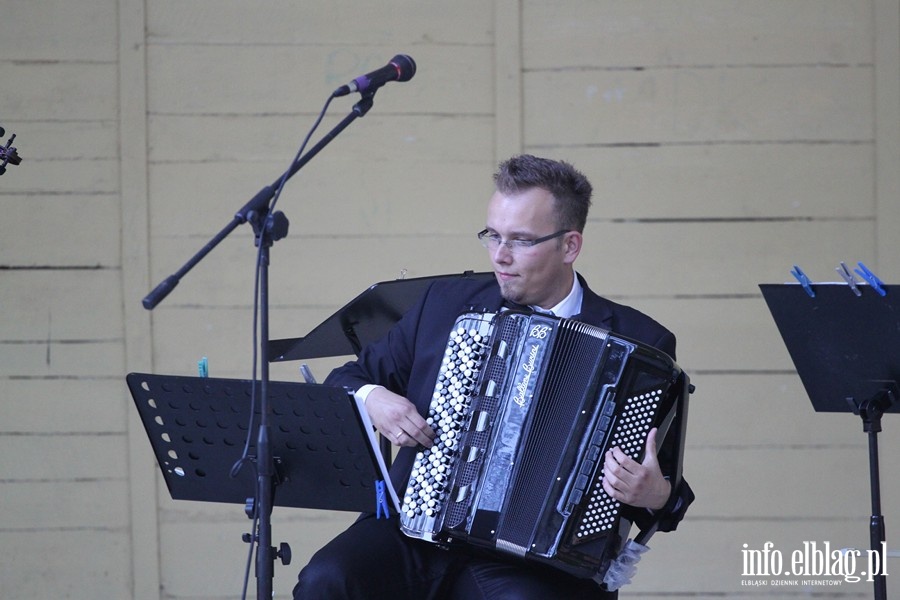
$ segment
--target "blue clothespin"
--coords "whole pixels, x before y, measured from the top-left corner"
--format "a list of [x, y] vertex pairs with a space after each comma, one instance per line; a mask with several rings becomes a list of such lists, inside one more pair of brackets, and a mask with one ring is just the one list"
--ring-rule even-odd
[[376, 518], [382, 518], [382, 513], [384, 518], [390, 518], [389, 508], [385, 491], [385, 483], [382, 479], [375, 482], [376, 492]]
[[848, 285], [853, 293], [859, 298], [862, 294], [857, 285], [855, 278], [846, 266], [844, 262], [840, 262], [840, 266], [835, 269]]
[[809, 296], [813, 298], [815, 297], [815, 293], [812, 287], [812, 283], [803, 271], [795, 264], [791, 273], [799, 282], [803, 287]]
[[207, 357], [202, 357], [198, 362], [198, 367], [199, 377], [203, 378], [208, 377], [208, 361]]
[[883, 282], [861, 262], [857, 262], [860, 268], [853, 270], [861, 277], [881, 296], [886, 296], [886, 291], [883, 287]]

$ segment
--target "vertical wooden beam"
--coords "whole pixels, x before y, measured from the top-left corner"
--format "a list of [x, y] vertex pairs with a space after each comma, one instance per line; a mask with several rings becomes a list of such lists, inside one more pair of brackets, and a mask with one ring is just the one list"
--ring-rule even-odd
[[897, 283], [900, 279], [900, 251], [897, 234], [900, 224], [900, 0], [876, 0], [873, 13], [875, 18], [874, 26], [875, 136], [875, 175], [877, 273], [886, 283]]
[[521, 152], [523, 147], [523, 84], [522, 61], [522, 14], [521, 0], [494, 0], [494, 46], [495, 50], [494, 103], [495, 161], [499, 161]]
[[[144, 0], [119, 0], [119, 46], [118, 50], [120, 186], [122, 275], [126, 372], [152, 370], [151, 320], [149, 314], [140, 304], [141, 297], [149, 290], [149, 235], [147, 121], [146, 14]], [[160, 569], [156, 466], [144, 429], [136, 411], [129, 406], [128, 432], [131, 541], [132, 587], [134, 599], [160, 599]]]

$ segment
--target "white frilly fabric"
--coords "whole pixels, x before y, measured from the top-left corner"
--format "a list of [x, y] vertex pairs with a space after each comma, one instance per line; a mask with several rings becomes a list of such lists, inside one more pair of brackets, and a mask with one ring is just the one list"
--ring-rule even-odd
[[629, 539], [622, 550], [610, 566], [607, 571], [603, 579], [603, 582], [609, 591], [615, 591], [625, 585], [630, 583], [637, 570], [637, 564], [640, 560], [642, 555], [651, 548]]

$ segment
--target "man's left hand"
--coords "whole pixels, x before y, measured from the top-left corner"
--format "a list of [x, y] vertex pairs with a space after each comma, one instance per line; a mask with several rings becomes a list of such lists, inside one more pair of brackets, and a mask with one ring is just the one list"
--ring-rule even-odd
[[662, 474], [657, 457], [656, 437], [657, 429], [653, 428], [648, 435], [644, 459], [640, 464], [628, 456], [618, 447], [608, 450], [605, 456], [603, 487], [610, 496], [624, 504], [657, 510], [665, 506], [671, 492], [671, 485]]

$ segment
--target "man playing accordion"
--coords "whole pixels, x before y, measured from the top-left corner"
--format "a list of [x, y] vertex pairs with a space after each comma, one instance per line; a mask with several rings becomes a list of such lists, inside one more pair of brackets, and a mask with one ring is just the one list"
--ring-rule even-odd
[[[675, 359], [675, 337], [671, 332], [641, 312], [597, 296], [573, 267], [580, 252], [593, 187], [583, 175], [567, 163], [522, 154], [502, 163], [494, 178], [496, 190], [488, 203], [485, 229], [477, 235], [489, 253], [495, 281], [465, 279], [436, 282], [383, 338], [363, 349], [358, 359], [334, 370], [324, 383], [348, 387], [361, 397], [374, 427], [400, 449], [390, 471], [393, 485], [402, 498], [417, 451], [432, 446], [436, 434], [426, 420], [447, 337], [458, 316], [472, 309], [496, 313], [513, 304], [588, 323], [660, 350]], [[424, 599], [441, 598], [468, 600], [483, 598], [615, 598], [615, 592], [607, 592], [595, 581], [465, 544], [440, 545], [408, 537], [400, 531], [397, 516], [384, 520], [367, 513], [316, 553], [300, 574], [294, 598]], [[628, 518], [641, 528], [669, 532], [677, 526], [694, 495], [682, 479], [673, 487], [658, 458], [676, 451], [667, 447], [672, 436], [658, 449], [655, 428], [648, 433], [643, 461], [635, 461], [615, 446], [603, 456], [603, 490], [624, 506]]]

